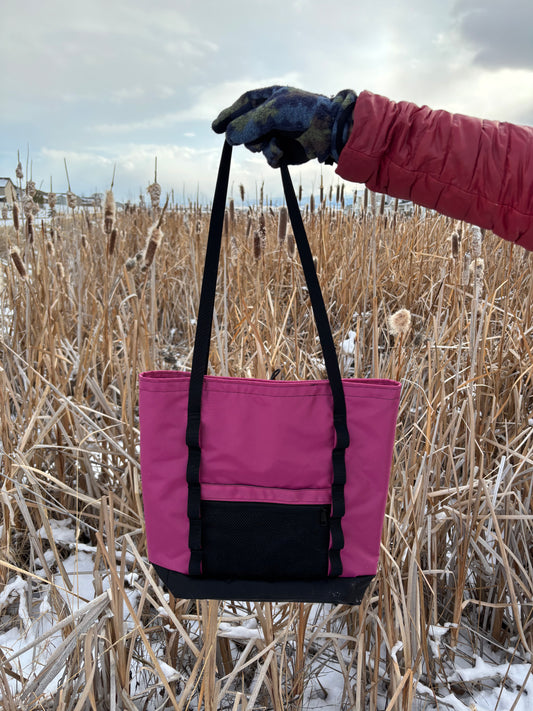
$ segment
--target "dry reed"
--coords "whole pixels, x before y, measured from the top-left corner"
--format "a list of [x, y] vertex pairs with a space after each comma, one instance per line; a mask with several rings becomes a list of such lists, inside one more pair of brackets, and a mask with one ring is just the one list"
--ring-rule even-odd
[[[128, 237], [109, 247], [101, 210], [86, 217], [79, 211], [54, 216], [53, 251], [38, 232], [26, 263], [15, 249], [19, 225], [2, 227], [15, 269], [6, 269], [1, 297], [4, 320], [1, 333], [0, 422], [2, 441], [0, 580], [11, 595], [2, 597], [3, 629], [25, 608], [30, 625], [41, 605], [51, 623], [32, 642], [36, 658], [28, 670], [19, 665], [22, 652], [2, 648], [0, 691], [5, 709], [187, 708], [202, 703], [206, 709], [304, 709], [311, 698], [332, 704], [326, 671], [335, 667], [345, 683], [337, 709], [378, 709], [378, 700], [390, 711], [409, 711], [416, 700], [445, 704], [452, 692], [468, 706], [479, 679], [463, 680], [454, 672], [456, 660], [474, 670], [476, 656], [526, 663], [533, 647], [533, 426], [530, 334], [533, 330], [533, 272], [524, 268], [521, 254], [489, 233], [457, 265], [449, 258], [449, 227], [444, 217], [397, 212], [394, 223], [367, 216], [368, 194], [365, 190], [363, 214], [321, 204], [308, 214], [306, 225], [337, 344], [353, 331], [354, 347], [350, 371], [356, 377], [401, 377], [404, 383], [379, 570], [360, 607], [176, 600], [166, 594], [146, 560], [138, 454], [137, 377], [140, 370], [190, 366], [209, 212], [196, 203], [167, 209], [164, 237], [149, 254], [153, 216], [145, 209], [115, 212], [115, 228]], [[282, 215], [263, 211], [262, 202], [246, 211], [234, 209], [234, 233], [225, 245], [210, 363], [213, 372], [256, 377], [271, 363], [279, 365], [285, 378], [324, 378], [321, 356], [291, 233], [282, 249], [274, 236]], [[89, 556], [93, 598], [81, 599], [70, 555]], [[387, 318], [403, 308], [417, 323], [391, 347]], [[53, 537], [60, 524], [74, 532], [69, 544]], [[469, 271], [479, 269], [482, 251], [485, 266], [476, 286]], [[130, 267], [151, 259], [150, 276]], [[518, 700], [526, 692], [507, 678]], [[91, 234], [82, 251], [79, 235]], [[46, 691], [53, 678], [57, 691]]]

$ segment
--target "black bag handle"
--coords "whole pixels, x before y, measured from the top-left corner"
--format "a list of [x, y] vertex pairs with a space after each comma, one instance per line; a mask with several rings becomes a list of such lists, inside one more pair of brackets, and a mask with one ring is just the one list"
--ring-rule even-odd
[[[189, 565], [189, 575], [201, 575], [201, 491], [199, 477], [201, 454], [199, 439], [201, 404], [204, 377], [207, 372], [220, 252], [222, 239], [232, 148], [226, 140], [223, 149], [216, 185], [209, 228], [190, 379], [186, 436], [189, 453], [187, 466], [189, 535], [190, 560]], [[286, 202], [309, 293], [333, 399], [333, 412], [336, 441], [332, 454], [333, 472], [330, 530], [331, 538], [329, 554], [331, 578], [342, 574], [340, 551], [344, 545], [341, 521], [345, 511], [344, 496], [344, 487], [346, 480], [345, 451], [350, 442], [346, 419], [346, 407], [343, 387], [334, 343], [324, 302], [297, 200], [287, 166], [282, 164], [281, 173]]]

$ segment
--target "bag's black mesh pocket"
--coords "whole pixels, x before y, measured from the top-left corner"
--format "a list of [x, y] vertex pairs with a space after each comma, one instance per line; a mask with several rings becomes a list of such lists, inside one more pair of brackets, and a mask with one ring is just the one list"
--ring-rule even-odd
[[292, 505], [246, 502], [232, 502], [202, 501], [201, 508], [202, 536], [202, 574], [210, 578], [264, 580], [308, 580], [322, 578], [328, 576], [328, 552], [330, 536], [329, 517], [329, 505]]

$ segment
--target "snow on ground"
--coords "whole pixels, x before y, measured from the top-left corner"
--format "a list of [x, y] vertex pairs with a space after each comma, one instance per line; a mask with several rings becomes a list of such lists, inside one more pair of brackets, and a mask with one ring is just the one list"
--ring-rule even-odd
[[[458, 655], [453, 667], [443, 651], [443, 644], [450, 626], [435, 626], [429, 629], [428, 642], [436, 658], [440, 658], [447, 675], [441, 679], [436, 692], [419, 681], [413, 711], [442, 711], [449, 708], [455, 711], [533, 711], [533, 667], [522, 658], [507, 664], [502, 653], [489, 661], [477, 655], [462, 641], [464, 655]], [[17, 575], [11, 578], [0, 593], [0, 611], [1, 617], [0, 649], [13, 671], [28, 680], [34, 679], [64, 640], [47, 593], [32, 604], [31, 583]], [[66, 614], [83, 621], [108, 606], [109, 579], [102, 580], [103, 592], [97, 597], [93, 583], [96, 548], [77, 543], [73, 523], [67, 520], [52, 522], [52, 533], [55, 543], [71, 550], [62, 563], [71, 585], [70, 590], [59, 570], [53, 578], [67, 608]], [[310, 666], [304, 694], [304, 711], [341, 709], [344, 690], [344, 678], [338, 661], [331, 659], [327, 665]], [[227, 615], [219, 624], [219, 636], [246, 643], [264, 638], [256, 618], [237, 618], [229, 623]], [[161, 659], [159, 663], [168, 681], [183, 680], [181, 672], [172, 668]], [[63, 671], [59, 670], [47, 685], [44, 693], [52, 694], [57, 690]], [[388, 704], [383, 693], [378, 698], [378, 708], [372, 711], [383, 711]], [[21, 683], [11, 676], [10, 683], [13, 694], [21, 691]], [[127, 593], [135, 609], [139, 593], [132, 589]], [[49, 551], [44, 555], [49, 566], [55, 563], [54, 555]], [[130, 572], [125, 579], [130, 585], [138, 575]], [[46, 542], [48, 534], [42, 528], [38, 533]], [[464, 660], [469, 657], [475, 661], [472, 665]], [[125, 609], [125, 623], [130, 623]], [[194, 624], [189, 632], [194, 635]], [[36, 570], [41, 577], [44, 571]]]

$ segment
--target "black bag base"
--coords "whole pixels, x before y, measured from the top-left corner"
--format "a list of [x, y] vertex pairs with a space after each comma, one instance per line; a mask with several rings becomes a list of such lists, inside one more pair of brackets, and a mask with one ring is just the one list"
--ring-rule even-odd
[[266, 581], [262, 580], [225, 580], [190, 576], [153, 564], [155, 570], [166, 587], [175, 598], [191, 599], [236, 600], [258, 602], [302, 602], [358, 605], [374, 576], [369, 576], [326, 578], [315, 580]]

